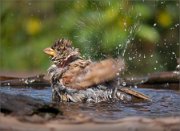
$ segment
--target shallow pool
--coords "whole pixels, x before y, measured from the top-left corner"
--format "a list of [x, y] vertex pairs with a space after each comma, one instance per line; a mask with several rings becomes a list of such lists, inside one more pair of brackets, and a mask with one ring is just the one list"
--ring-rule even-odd
[[[94, 104], [89, 104], [67, 103], [61, 103], [59, 106], [61, 110], [72, 115], [83, 114], [95, 118], [108, 120], [117, 119], [129, 116], [136, 116], [155, 117], [176, 116], [180, 116], [180, 93], [179, 91], [169, 90], [165, 90], [145, 89], [136, 89], [139, 91], [151, 97], [152, 101], [144, 102], [127, 103], [117, 102], [106, 102]], [[34, 89], [35, 88], [25, 87], [21, 88], [15, 87], [17, 88], [7, 87], [0, 87], [0, 92], [3, 92], [11, 94], [19, 94], [24, 95], [43, 100], [47, 102], [51, 102], [51, 91], [50, 87]]]

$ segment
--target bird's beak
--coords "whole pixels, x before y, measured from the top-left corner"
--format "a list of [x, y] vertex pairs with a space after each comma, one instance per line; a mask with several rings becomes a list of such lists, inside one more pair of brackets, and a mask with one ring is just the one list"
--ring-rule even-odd
[[45, 48], [43, 51], [47, 54], [53, 57], [56, 56], [56, 53], [52, 48], [48, 47], [49, 48]]

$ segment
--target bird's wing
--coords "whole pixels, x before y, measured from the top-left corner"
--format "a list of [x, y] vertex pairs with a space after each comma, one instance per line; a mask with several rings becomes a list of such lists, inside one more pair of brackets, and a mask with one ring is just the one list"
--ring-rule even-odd
[[[118, 60], [112, 59], [108, 59], [98, 62], [94, 63], [92, 62], [87, 64], [86, 62], [82, 63], [76, 63], [76, 65], [71, 67], [63, 74], [62, 79], [64, 85], [71, 88], [78, 89], [85, 89], [94, 85], [100, 84], [107, 81], [111, 80], [117, 76], [125, 67], [124, 61], [121, 59], [116, 59]], [[82, 60], [81, 62], [83, 62]]]

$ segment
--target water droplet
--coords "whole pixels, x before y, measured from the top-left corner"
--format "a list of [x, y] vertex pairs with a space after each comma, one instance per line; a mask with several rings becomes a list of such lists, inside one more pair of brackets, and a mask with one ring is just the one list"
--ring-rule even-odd
[[145, 53], [143, 57], [144, 58], [146, 58]]
[[166, 82], [165, 87], [169, 87], [169, 83], [167, 83]]
[[157, 24], [158, 23], [154, 23], [153, 26], [155, 27]]
[[124, 82], [123, 81], [122, 86], [126, 86], [126, 82]]
[[126, 43], [129, 44], [130, 42], [129, 38]]
[[130, 34], [132, 34], [132, 30], [130, 30]]
[[135, 86], [133, 87], [137, 89], [138, 88], [136, 84]]
[[132, 59], [132, 57], [129, 57], [130, 62]]
[[149, 56], [152, 58], [153, 56], [153, 54]]
[[156, 66], [155, 68], [154, 66], [154, 70], [157, 70]]
[[180, 65], [177, 65], [176, 68], [178, 70], [180, 70]]
[[157, 59], [156, 62], [157, 63], [158, 63]]
[[163, 68], [163, 65], [160, 65], [160, 68]]
[[178, 27], [179, 25], [180, 24], [175, 24], [175, 27]]
[[171, 27], [170, 30], [174, 30], [174, 27]]

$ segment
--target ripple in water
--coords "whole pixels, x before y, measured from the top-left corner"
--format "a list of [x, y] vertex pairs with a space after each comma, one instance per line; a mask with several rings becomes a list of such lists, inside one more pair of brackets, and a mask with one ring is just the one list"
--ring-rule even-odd
[[[119, 102], [105, 102], [94, 104], [88, 104], [72, 103], [60, 104], [60, 108], [65, 112], [72, 114], [72, 115], [83, 114], [87, 115], [94, 118], [103, 119], [108, 120], [117, 119], [129, 116], [136, 116], [153, 117], [151, 118], [157, 117], [176, 116], [180, 116], [180, 92], [176, 91], [166, 90], [144, 89], [136, 89], [139, 91], [148, 95], [152, 98], [152, 101], [146, 102], [125, 103]], [[47, 102], [51, 102], [51, 89], [47, 87], [47, 88], [43, 89], [23, 88], [22, 88], [1, 87], [0, 88], [0, 92], [3, 92], [11, 94], [19, 94], [24, 95], [43, 100]]]

